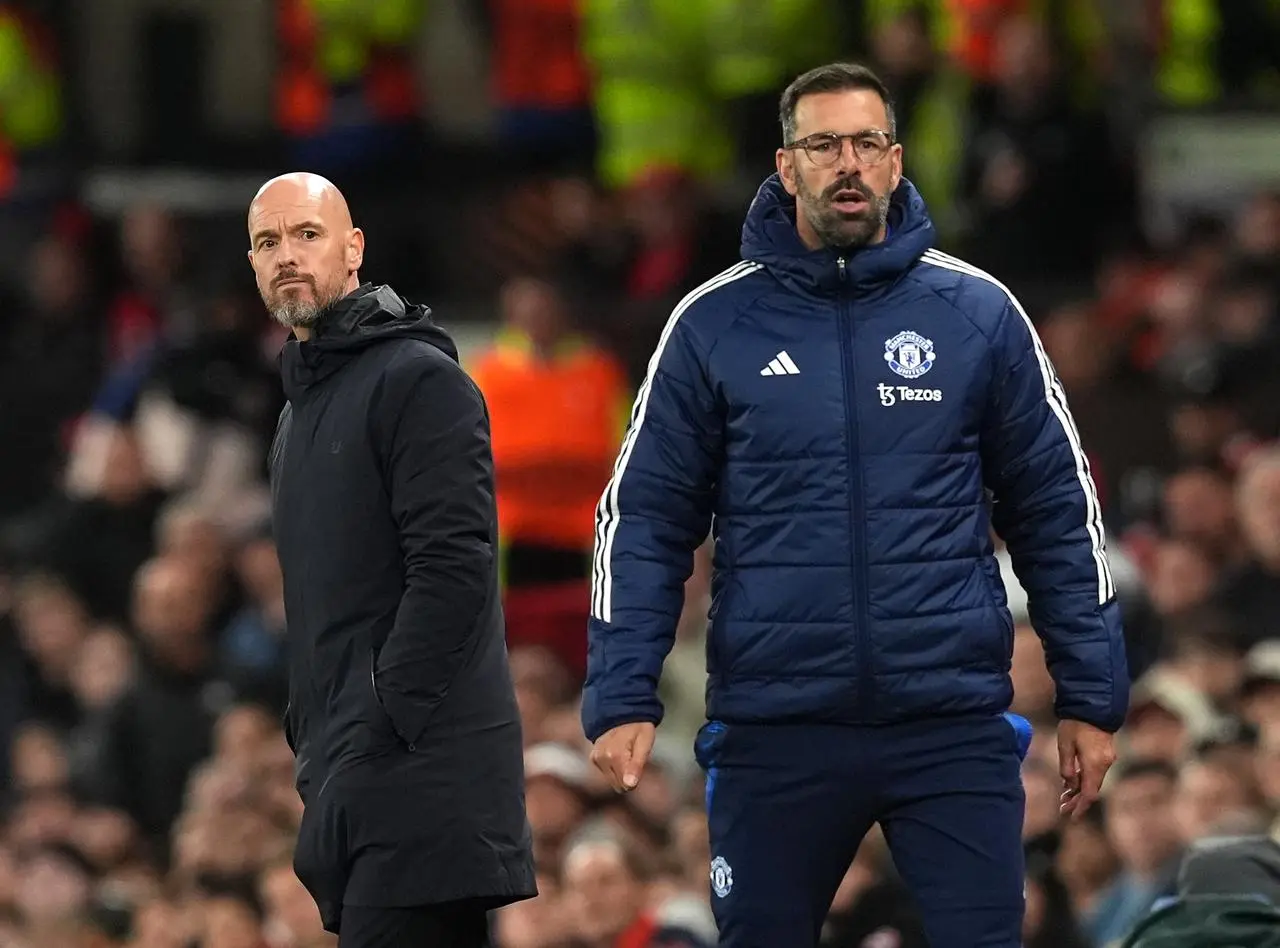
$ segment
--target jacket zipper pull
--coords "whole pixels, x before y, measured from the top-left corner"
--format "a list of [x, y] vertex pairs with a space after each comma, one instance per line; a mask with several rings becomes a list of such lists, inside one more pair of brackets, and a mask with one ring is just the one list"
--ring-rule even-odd
[[846, 261], [844, 257], [840, 256], [837, 261], [840, 281], [845, 283], [846, 275]]

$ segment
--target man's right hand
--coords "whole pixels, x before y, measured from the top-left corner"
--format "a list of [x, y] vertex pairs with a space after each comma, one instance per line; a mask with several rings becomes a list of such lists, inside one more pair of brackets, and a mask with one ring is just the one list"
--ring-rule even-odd
[[656, 733], [656, 726], [648, 721], [618, 725], [600, 736], [594, 744], [591, 753], [591, 761], [609, 780], [615, 791], [624, 792], [635, 788], [638, 784], [648, 760], [654, 744]]

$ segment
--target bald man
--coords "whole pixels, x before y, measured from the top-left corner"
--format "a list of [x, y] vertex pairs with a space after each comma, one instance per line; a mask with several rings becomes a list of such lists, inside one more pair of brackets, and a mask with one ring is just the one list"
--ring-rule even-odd
[[280, 356], [286, 404], [270, 455], [274, 532], [284, 577], [290, 656], [290, 703], [285, 722], [305, 809], [294, 858], [296, 873], [317, 901], [326, 929], [339, 935], [340, 948], [442, 946], [474, 948], [488, 944], [486, 910], [536, 894], [523, 786], [522, 735], [506, 653], [496, 565], [497, 534], [489, 424], [481, 393], [459, 365], [456, 347], [422, 307], [358, 278], [366, 243], [337, 187], [316, 175], [297, 173], [273, 179], [262, 186], [248, 209], [249, 259], [270, 315], [293, 331]]

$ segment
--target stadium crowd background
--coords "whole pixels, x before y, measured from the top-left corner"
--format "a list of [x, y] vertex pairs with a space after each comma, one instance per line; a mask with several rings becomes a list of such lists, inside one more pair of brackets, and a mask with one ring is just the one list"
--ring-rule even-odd
[[[258, 181], [297, 166], [332, 176], [370, 239], [364, 277], [428, 303], [460, 341], [493, 406], [504, 532], [512, 662], [526, 728], [528, 797], [544, 894], [495, 918], [497, 948], [644, 948], [664, 923], [691, 944], [711, 944], [706, 827], [690, 741], [700, 720], [707, 556], [700, 556], [663, 686], [668, 712], [653, 766], [637, 793], [617, 798], [589, 772], [578, 715], [593, 505], [614, 457], [624, 416], [666, 315], [683, 294], [736, 259], [738, 225], [777, 145], [776, 95], [794, 73], [831, 58], [859, 58], [879, 68], [895, 93], [907, 172], [929, 199], [943, 247], [1005, 280], [1029, 309], [1067, 389], [1101, 492], [1136, 680], [1132, 713], [1103, 803], [1082, 823], [1060, 824], [1051, 683], [1013, 571], [1004, 563], [1014, 613], [1016, 706], [1038, 729], [1027, 763], [1028, 948], [1112, 946], [1169, 886], [1181, 850], [1215, 832], [1280, 832], [1280, 159], [1279, 5], [1271, 0], [711, 0], [606, 2], [563, 0], [294, 0], [173, 4], [35, 1], [0, 4], [0, 685], [0, 946], [7, 948], [313, 948], [330, 944], [289, 864], [300, 807], [282, 731], [284, 615], [262, 478], [264, 455], [282, 399], [273, 361], [284, 336], [265, 316], [244, 263], [243, 213]], [[849, 870], [824, 936], [830, 948], [923, 944], [881, 839], [873, 833]]]

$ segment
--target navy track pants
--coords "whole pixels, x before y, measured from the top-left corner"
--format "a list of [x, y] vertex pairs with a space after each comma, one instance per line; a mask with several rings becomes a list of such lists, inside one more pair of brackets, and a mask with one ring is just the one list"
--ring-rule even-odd
[[919, 906], [931, 948], [1019, 948], [1024, 907], [1024, 861], [1021, 837], [1025, 800], [1019, 771], [1030, 740], [1030, 725], [1014, 714], [955, 717], [876, 727], [803, 724], [704, 724], [694, 750], [706, 777], [711, 850], [711, 902], [721, 935], [720, 948], [808, 948], [815, 945], [832, 899], [865, 834], [876, 821], [882, 826], [895, 864]]

